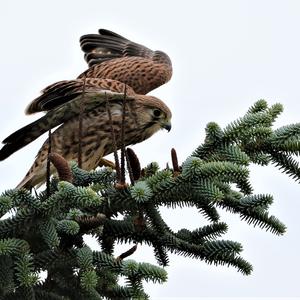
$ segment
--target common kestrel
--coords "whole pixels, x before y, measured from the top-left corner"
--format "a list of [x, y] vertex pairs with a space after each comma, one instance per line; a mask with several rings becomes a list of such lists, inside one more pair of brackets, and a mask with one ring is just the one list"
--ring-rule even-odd
[[[117, 147], [121, 147], [120, 141], [124, 95], [126, 89], [125, 130], [125, 145], [136, 144], [148, 138], [162, 128], [171, 130], [171, 113], [169, 108], [160, 100], [152, 96], [144, 95], [151, 90], [168, 81], [173, 73], [169, 57], [161, 51], [153, 51], [141, 45], [132, 42], [117, 34], [107, 30], [101, 29], [97, 35], [91, 34], [81, 37], [80, 42], [90, 68], [75, 80], [63, 81], [52, 84], [44, 89], [41, 96], [31, 102], [26, 110], [27, 114], [44, 111], [45, 115], [36, 121], [20, 129], [12, 134], [3, 141], [4, 145], [0, 151], [0, 161], [4, 159], [31, 142], [50, 129], [59, 126], [52, 134], [51, 141], [51, 151], [61, 154], [67, 160], [78, 160], [79, 138], [79, 112], [83, 107], [82, 120], [82, 168], [88, 170], [96, 168], [103, 157], [114, 151], [110, 126], [112, 124], [116, 135]], [[46, 177], [46, 166], [49, 143], [47, 139], [39, 151], [31, 168], [18, 186], [27, 188], [42, 184]], [[111, 113], [112, 123], [109, 122], [108, 108]]]

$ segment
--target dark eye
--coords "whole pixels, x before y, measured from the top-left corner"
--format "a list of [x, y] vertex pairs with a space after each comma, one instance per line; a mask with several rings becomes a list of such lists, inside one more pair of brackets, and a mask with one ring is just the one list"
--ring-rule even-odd
[[153, 111], [153, 115], [156, 117], [160, 117], [161, 115], [161, 111], [158, 109], [154, 109]]

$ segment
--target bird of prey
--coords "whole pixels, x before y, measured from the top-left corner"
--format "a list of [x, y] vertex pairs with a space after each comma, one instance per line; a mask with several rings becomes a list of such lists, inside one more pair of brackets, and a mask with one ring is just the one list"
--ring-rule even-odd
[[[155, 97], [146, 95], [150, 91], [163, 84], [171, 78], [172, 72], [171, 60], [163, 51], [153, 51], [108, 30], [100, 29], [98, 34], [90, 34], [80, 37], [81, 48], [85, 53], [85, 58], [90, 68], [74, 80], [66, 80], [55, 83], [45, 88], [40, 96], [31, 102], [27, 108], [25, 113], [47, 112], [44, 116], [11, 134], [3, 141], [4, 145], [0, 151], [0, 161], [5, 159], [50, 129], [59, 126], [51, 135], [51, 143], [47, 139], [39, 151], [32, 166], [17, 188], [23, 187], [28, 188], [42, 184], [46, 178], [46, 169], [48, 149], [51, 144], [51, 151], [60, 154], [67, 160], [78, 160], [79, 138], [79, 113], [82, 117], [82, 168], [87, 170], [96, 169], [103, 157], [113, 152], [113, 144], [111, 130], [111, 125], [116, 135], [117, 148], [121, 148], [121, 126], [124, 111], [125, 115], [124, 141], [125, 145], [135, 144], [143, 141], [151, 136], [161, 128], [171, 130], [171, 111], [162, 101]], [[124, 91], [126, 91], [125, 109], [123, 111]], [[52, 174], [55, 169], [51, 169]]]

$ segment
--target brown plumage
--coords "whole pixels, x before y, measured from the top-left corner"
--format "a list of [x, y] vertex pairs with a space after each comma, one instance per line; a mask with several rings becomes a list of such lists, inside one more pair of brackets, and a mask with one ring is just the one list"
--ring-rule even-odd
[[[52, 152], [60, 154], [67, 160], [77, 161], [79, 140], [78, 135], [80, 103], [83, 101], [84, 112], [82, 118], [82, 169], [89, 170], [96, 168], [103, 157], [113, 152], [113, 147], [109, 121], [106, 107], [107, 103], [111, 112], [113, 127], [116, 134], [117, 147], [121, 148], [122, 102], [125, 94], [114, 92], [101, 88], [101, 79], [86, 80], [84, 98], [82, 94], [84, 80], [78, 79], [76, 80], [59, 82], [47, 87], [42, 95], [31, 103], [27, 110], [44, 111], [49, 110], [47, 114], [36, 121], [18, 130], [3, 141], [5, 145], [0, 151], [0, 160], [4, 159], [14, 152], [25, 146], [50, 129], [60, 125], [52, 134], [51, 145]], [[150, 137], [161, 128], [170, 129], [171, 112], [163, 102], [155, 97], [136, 94], [127, 86], [129, 93], [126, 98], [125, 131], [125, 145], [136, 144]], [[30, 187], [44, 183], [46, 174], [46, 166], [49, 143], [47, 139], [39, 151], [34, 163], [18, 187]], [[56, 101], [61, 105], [55, 105]]]
[[[124, 98], [124, 90], [126, 90], [125, 139], [125, 145], [136, 144], [148, 138], [162, 128], [170, 130], [171, 126], [171, 113], [168, 107], [160, 100], [154, 97], [144, 95], [151, 90], [168, 81], [173, 73], [169, 57], [161, 51], [153, 51], [141, 45], [132, 42], [121, 36], [107, 30], [100, 30], [98, 35], [86, 35], [80, 38], [81, 45], [90, 68], [75, 80], [62, 81], [52, 84], [44, 89], [41, 96], [31, 102], [25, 112], [29, 114], [45, 111], [45, 115], [36, 121], [20, 129], [12, 134], [3, 141], [4, 145], [0, 151], [0, 160], [4, 159], [28, 144], [50, 129], [59, 126], [52, 134], [51, 143], [51, 151], [61, 155], [67, 160], [78, 160], [79, 137], [78, 133], [80, 106], [83, 100], [82, 131], [82, 168], [88, 170], [96, 168], [103, 157], [113, 152], [113, 146], [109, 120], [107, 112], [107, 104], [111, 112], [113, 127], [116, 134], [117, 148], [121, 147], [122, 102]], [[46, 166], [49, 143], [47, 139], [39, 151], [34, 163], [18, 187], [30, 187], [41, 184], [45, 181], [46, 173]]]
[[85, 53], [85, 58], [90, 67], [89, 69], [79, 76], [79, 78], [85, 77], [103, 78], [117, 80], [126, 84], [133, 88], [136, 93], [141, 94], [145, 94], [169, 81], [172, 75], [172, 66], [171, 61], [167, 54], [161, 51], [153, 51], [139, 44], [133, 42], [113, 32], [104, 29], [100, 29], [98, 34], [90, 34], [82, 36], [80, 39], [81, 48]]

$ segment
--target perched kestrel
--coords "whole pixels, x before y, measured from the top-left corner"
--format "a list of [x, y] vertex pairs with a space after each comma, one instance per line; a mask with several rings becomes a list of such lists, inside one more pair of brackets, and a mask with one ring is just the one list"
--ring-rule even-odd
[[[161, 51], [153, 51], [141, 45], [132, 42], [117, 34], [100, 28], [98, 35], [90, 34], [81, 37], [80, 42], [90, 68], [75, 80], [61, 81], [48, 86], [42, 91], [42, 95], [31, 102], [26, 110], [27, 114], [44, 111], [46, 115], [13, 133], [3, 141], [4, 145], [0, 151], [0, 161], [5, 159], [50, 129], [59, 126], [51, 135], [51, 151], [60, 154], [67, 160], [78, 160], [79, 138], [79, 114], [82, 113], [82, 168], [88, 170], [96, 168], [103, 157], [113, 152], [113, 144], [111, 130], [111, 124], [116, 135], [117, 148], [121, 148], [121, 130], [124, 95], [126, 89], [124, 141], [125, 145], [136, 144], [150, 137], [161, 128], [171, 130], [171, 113], [169, 108], [159, 99], [144, 94], [168, 81], [173, 73], [169, 57]], [[18, 186], [27, 188], [45, 183], [47, 156], [50, 141], [46, 140], [39, 151], [31, 168]], [[110, 110], [112, 122], [108, 120]]]

